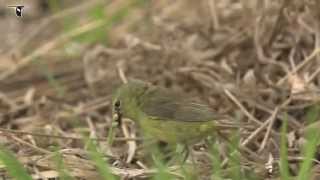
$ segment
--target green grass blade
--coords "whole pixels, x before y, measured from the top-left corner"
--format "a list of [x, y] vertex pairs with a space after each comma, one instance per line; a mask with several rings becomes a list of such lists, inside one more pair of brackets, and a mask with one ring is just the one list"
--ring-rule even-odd
[[53, 158], [57, 168], [57, 170], [59, 174], [59, 179], [64, 180], [71, 180], [75, 179], [68, 173], [67, 166], [66, 168], [63, 160], [63, 155], [57, 151], [59, 149], [56, 149], [56, 153], [55, 151], [54, 154]]
[[216, 143], [212, 143], [210, 150], [211, 150], [211, 154], [212, 170], [212, 179], [223, 179], [222, 176], [222, 170], [221, 166], [222, 160], [220, 158], [219, 154], [218, 145]]
[[240, 180], [244, 179], [243, 175], [241, 171], [241, 164], [240, 157], [241, 155], [237, 148], [238, 146], [239, 148], [239, 143], [240, 141], [239, 136], [240, 138], [239, 132], [236, 132], [236, 134], [231, 140], [231, 144], [229, 145], [230, 153], [231, 151], [230, 158], [230, 168], [232, 169], [231, 174], [232, 179], [236, 180]]
[[112, 174], [110, 169], [107, 163], [103, 158], [103, 156], [98, 150], [96, 144], [92, 141], [93, 140], [87, 139], [86, 143], [88, 147], [89, 153], [89, 155], [91, 159], [94, 163], [97, 168], [98, 171], [101, 177], [101, 179], [108, 180], [117, 180], [118, 178]]
[[319, 137], [320, 139], [320, 134], [318, 130], [316, 129], [310, 129], [307, 136], [307, 142], [305, 146], [303, 155], [304, 159], [301, 165], [301, 168], [298, 175], [298, 180], [301, 180], [310, 179], [311, 174], [310, 171], [311, 170], [314, 157], [315, 154], [317, 150], [317, 144]]
[[17, 180], [32, 180], [32, 177], [28, 174], [26, 170], [23, 166], [16, 158], [12, 153], [1, 146], [0, 147], [0, 159], [2, 162], [6, 167], [10, 176]]
[[[160, 147], [156, 144], [151, 143], [154, 145], [150, 146], [149, 144], [149, 149], [147, 150], [151, 150], [147, 153], [151, 153], [152, 158], [155, 168], [156, 172], [154, 176], [151, 178], [154, 180], [160, 180], [164, 179], [169, 180], [174, 179], [172, 175], [168, 172], [168, 167], [164, 161], [165, 160], [165, 156], [163, 152]], [[170, 157], [173, 158], [177, 158], [175, 157]]]
[[168, 173], [168, 167], [163, 163], [161, 159], [162, 159], [157, 152], [153, 156], [154, 161], [156, 166], [157, 173], [154, 175], [152, 179], [155, 180], [165, 180], [163, 179], [169, 180], [174, 179], [172, 175]]
[[283, 122], [281, 130], [281, 137], [280, 154], [280, 169], [281, 179], [285, 180], [289, 180], [290, 176], [289, 175], [288, 155], [287, 148], [287, 135], [286, 137], [287, 131], [287, 115]]
[[317, 121], [320, 115], [320, 105], [315, 105], [313, 106], [308, 110], [306, 119], [309, 125], [310, 124], [311, 124]]
[[97, 6], [92, 9], [89, 13], [89, 17], [90, 16], [92, 20], [97, 21], [101, 20], [103, 23], [102, 25], [87, 32], [77, 36], [73, 39], [79, 42], [94, 43], [99, 42], [104, 44], [108, 42], [108, 33], [112, 27], [116, 24], [121, 22], [126, 17], [130, 14], [131, 10], [144, 4], [149, 1], [135, 0], [120, 8], [113, 14], [110, 16], [106, 16], [102, 5]]
[[[298, 176], [298, 180], [310, 179], [311, 174], [310, 171], [311, 170], [314, 156], [317, 150], [317, 147], [320, 136], [320, 132], [315, 127], [313, 128], [309, 128], [307, 132], [305, 137], [307, 142], [305, 146], [304, 145], [303, 154], [304, 160], [301, 164], [301, 167]], [[307, 117], [308, 124], [310, 124], [316, 121], [319, 117], [319, 111], [320, 109], [318, 105], [316, 105], [311, 108], [308, 112]]]
[[54, 13], [58, 13], [62, 8], [61, 9], [62, 5], [61, 2], [56, 0], [50, 0], [48, 1], [49, 9]]

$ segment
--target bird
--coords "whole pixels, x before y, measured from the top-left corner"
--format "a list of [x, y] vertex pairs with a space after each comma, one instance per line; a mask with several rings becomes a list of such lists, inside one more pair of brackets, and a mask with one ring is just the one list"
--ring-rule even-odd
[[23, 5], [10, 5], [7, 7], [14, 7], [16, 12], [16, 16], [21, 17], [22, 15], [22, 11], [25, 6]]
[[142, 130], [143, 134], [156, 140], [170, 144], [178, 144], [191, 145], [208, 136], [223, 129], [232, 129], [240, 126], [236, 125], [234, 126], [227, 121], [225, 116], [218, 115], [206, 104], [197, 102], [178, 92], [172, 91], [168, 89], [156, 86], [141, 80], [132, 80], [125, 84], [121, 85], [112, 95], [113, 113], [118, 115], [118, 117], [126, 117], [134, 121]]

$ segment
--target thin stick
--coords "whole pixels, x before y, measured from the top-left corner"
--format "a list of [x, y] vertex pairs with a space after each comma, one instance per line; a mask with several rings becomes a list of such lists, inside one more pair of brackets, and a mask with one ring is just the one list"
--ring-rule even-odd
[[120, 77], [120, 78], [125, 85], [128, 81], [123, 70], [123, 63], [125, 62], [121, 61], [118, 63], [117, 62], [117, 67], [118, 73]]
[[277, 116], [277, 114], [279, 109], [277, 106], [276, 108], [271, 116], [269, 121], [269, 125], [267, 129], [267, 131], [262, 142], [260, 147], [258, 151], [259, 153], [264, 149], [267, 142], [267, 141], [272, 129], [272, 127]]
[[[129, 141], [127, 142], [128, 146], [128, 156], [126, 160], [126, 163], [130, 163], [134, 157], [137, 147], [137, 145], [135, 141]], [[128, 126], [126, 123], [122, 123], [121, 126], [121, 128], [125, 137], [128, 138], [130, 138], [135, 137], [135, 133], [131, 131], [131, 132], [129, 131]]]
[[[270, 124], [274, 124], [272, 123], [275, 118], [278, 111], [278, 108], [276, 108], [273, 113], [268, 120], [267, 120], [258, 128], [253, 132], [251, 133], [249, 137], [244, 140], [241, 144], [241, 146], [245, 146], [255, 138], [260, 132], [266, 128], [269, 123], [269, 126], [267, 127], [270, 127]], [[269, 130], [271, 131], [271, 127]]]
[[12, 135], [9, 136], [9, 137], [14, 140], [21, 144], [25, 145], [42, 153], [47, 154], [51, 153], [51, 151], [46, 150], [42, 148], [40, 148], [23, 140], [19, 138]]
[[62, 35], [43, 45], [34, 51], [34, 52], [20, 60], [16, 65], [1, 74], [0, 75], [0, 80], [2, 80], [8, 77], [27, 65], [32, 61], [37, 58], [43, 55], [49, 51], [55, 48], [69, 40], [69, 39], [77, 36], [84, 33], [96, 28], [103, 26], [106, 23], [102, 20], [97, 20], [99, 21], [94, 21], [87, 24], [83, 26], [72, 31]]
[[[130, 163], [132, 160], [135, 154], [137, 147], [137, 145], [135, 141], [128, 141], [127, 143], [129, 148], [128, 149], [128, 156], [126, 160], [127, 163]], [[117, 65], [117, 67], [118, 73], [121, 79], [124, 84], [128, 83], [128, 81], [123, 70], [123, 61], [120, 61]], [[130, 138], [135, 137], [135, 133], [129, 132], [128, 127], [126, 123], [121, 123], [121, 129], [123, 133], [126, 138]]]
[[[217, 130], [217, 135], [218, 133], [219, 137], [221, 137], [227, 142], [234, 148], [239, 152], [242, 153], [246, 152], [247, 153], [251, 155], [251, 157], [258, 161], [259, 161], [263, 162], [264, 160], [254, 152], [250, 149], [245, 146], [243, 146], [235, 147], [233, 143], [222, 133], [218, 131]], [[247, 157], [246, 158], [249, 160]]]
[[73, 15], [78, 13], [87, 9], [89, 9], [97, 5], [97, 4], [103, 2], [100, 0], [92, 0], [89, 2], [83, 3], [77, 6], [71, 6], [73, 7], [60, 11], [62, 12], [56, 13], [46, 18], [40, 22], [40, 24], [36, 26], [34, 31], [33, 31], [27, 36], [16, 44], [16, 46], [8, 53], [9, 55], [13, 53], [18, 50], [18, 51], [24, 48], [28, 45], [28, 43], [34, 39], [45, 29], [52, 23], [67, 16]]
[[[15, 134], [28, 135], [41, 137], [48, 138], [62, 139], [79, 140], [84, 140], [83, 138], [77, 137], [66, 136], [52, 135], [38, 133], [28, 132], [16, 130], [7, 129], [3, 128], [0, 128], [0, 132], [5, 133]], [[114, 141], [140, 141], [144, 139], [140, 138], [127, 138], [117, 137], [119, 138], [114, 138]], [[97, 141], [107, 141], [107, 138], [93, 138], [90, 140]]]
[[224, 90], [224, 91], [231, 100], [238, 106], [249, 119], [250, 120], [259, 125], [262, 125], [262, 122], [261, 122], [254, 117], [254, 116], [250, 114], [247, 110], [233, 95], [229, 90], [225, 89]]
[[265, 123], [264, 121], [262, 125], [250, 134], [251, 135], [247, 137], [241, 144], [241, 146], [245, 146], [249, 143], [261, 132], [266, 128], [269, 123], [270, 125], [270, 120], [272, 119], [269, 119], [265, 121]]
[[93, 123], [91, 118], [89, 116], [88, 118], [87, 116], [86, 121], [89, 127], [90, 133], [89, 138], [96, 138], [97, 136], [96, 129]]
[[208, 0], [209, 8], [210, 8], [210, 12], [212, 19], [213, 28], [215, 29], [219, 29], [220, 28], [220, 24], [218, 16], [217, 6], [216, 2], [217, 4], [216, 0]]
[[305, 60], [298, 65], [297, 65], [295, 69], [293, 69], [290, 73], [286, 74], [283, 78], [278, 81], [277, 85], [279, 86], [283, 84], [286, 79], [287, 81], [287, 79], [289, 76], [289, 74], [293, 74], [300, 70], [303, 67], [316, 57], [320, 52], [320, 48], [315, 49], [308, 57], [307, 56]]
[[320, 67], [314, 72], [313, 72], [307, 80], [306, 83], [309, 84], [313, 79], [317, 77], [320, 72]]

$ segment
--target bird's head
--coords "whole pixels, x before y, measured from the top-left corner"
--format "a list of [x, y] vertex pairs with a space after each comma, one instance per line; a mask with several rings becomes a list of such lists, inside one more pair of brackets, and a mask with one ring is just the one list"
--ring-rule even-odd
[[138, 80], [130, 80], [129, 82], [120, 86], [114, 93], [112, 97], [112, 107], [113, 115], [115, 115], [122, 116], [122, 115], [132, 119], [133, 120], [135, 120], [138, 113], [139, 113], [139, 108], [138, 110], [139, 105], [142, 101], [142, 99], [141, 99], [144, 94], [148, 89], [150, 85], [148, 83]]

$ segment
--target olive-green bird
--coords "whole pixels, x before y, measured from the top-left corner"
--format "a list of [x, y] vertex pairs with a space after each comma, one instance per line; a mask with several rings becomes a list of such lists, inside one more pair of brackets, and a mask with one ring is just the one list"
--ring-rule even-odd
[[214, 134], [215, 130], [221, 130], [221, 128], [226, 128], [230, 129], [230, 126], [217, 116], [207, 105], [198, 103], [180, 95], [180, 93], [174, 92], [164, 88], [157, 87], [145, 82], [138, 80], [132, 80], [127, 83], [119, 87], [113, 95], [113, 111], [119, 115], [129, 118], [137, 123], [142, 129], [144, 134], [152, 137], [160, 141], [170, 144], [175, 143], [181, 143], [186, 145], [194, 143], [210, 135]]

